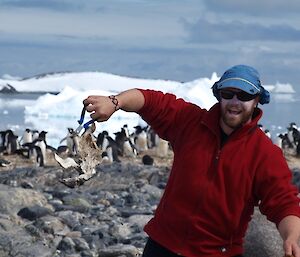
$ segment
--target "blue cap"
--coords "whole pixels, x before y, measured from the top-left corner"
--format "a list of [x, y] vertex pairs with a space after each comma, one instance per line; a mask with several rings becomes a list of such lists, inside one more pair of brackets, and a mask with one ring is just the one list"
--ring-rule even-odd
[[236, 65], [227, 70], [222, 76], [219, 81], [216, 82], [213, 87], [214, 94], [218, 99], [218, 91], [221, 89], [228, 88], [230, 87], [239, 89], [253, 95], [260, 94], [260, 103], [262, 104], [269, 103], [270, 99], [269, 92], [262, 86], [260, 81], [259, 74], [255, 68], [245, 65]]

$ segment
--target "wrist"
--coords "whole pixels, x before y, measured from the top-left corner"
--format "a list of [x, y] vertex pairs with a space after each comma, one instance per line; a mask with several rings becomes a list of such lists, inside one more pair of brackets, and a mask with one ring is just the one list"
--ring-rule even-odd
[[111, 95], [107, 97], [111, 100], [111, 101], [115, 108], [115, 111], [119, 110], [120, 108], [119, 102], [115, 95]]

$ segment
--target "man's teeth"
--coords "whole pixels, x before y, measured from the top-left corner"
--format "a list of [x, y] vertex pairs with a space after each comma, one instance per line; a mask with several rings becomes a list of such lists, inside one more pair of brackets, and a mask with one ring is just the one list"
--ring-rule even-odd
[[233, 110], [229, 110], [229, 113], [234, 114], [239, 114], [241, 112]]

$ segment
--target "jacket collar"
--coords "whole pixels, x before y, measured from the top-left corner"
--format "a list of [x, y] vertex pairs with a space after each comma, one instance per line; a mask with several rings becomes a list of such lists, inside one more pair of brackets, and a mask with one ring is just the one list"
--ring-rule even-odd
[[[221, 113], [220, 108], [220, 103], [217, 103], [208, 110], [205, 114], [202, 120], [202, 123], [206, 125], [210, 130], [218, 136], [220, 135], [220, 117]], [[256, 107], [254, 110], [253, 115], [251, 122], [239, 128], [233, 132], [230, 136], [239, 137], [243, 136], [248, 133], [249, 133], [254, 130], [257, 126], [259, 120], [262, 116], [263, 112], [261, 109]]]

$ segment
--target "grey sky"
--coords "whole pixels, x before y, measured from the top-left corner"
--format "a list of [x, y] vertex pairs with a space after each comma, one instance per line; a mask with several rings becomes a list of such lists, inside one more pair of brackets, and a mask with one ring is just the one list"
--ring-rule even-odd
[[266, 0], [262, 1], [210, 0], [96, 0], [0, 0], [0, 77], [4, 74], [26, 77], [42, 73], [57, 71], [99, 71], [130, 76], [188, 81], [202, 77], [210, 77], [215, 70], [219, 75], [228, 67], [241, 63], [255, 66], [261, 74], [263, 83], [268, 84], [279, 82], [284, 83], [291, 83], [296, 87], [300, 80], [300, 40], [300, 0]]

